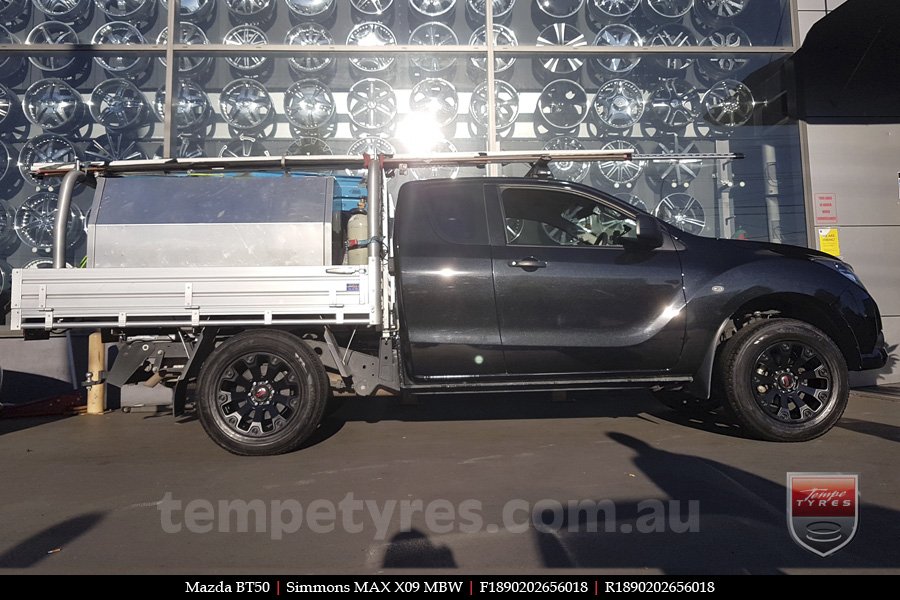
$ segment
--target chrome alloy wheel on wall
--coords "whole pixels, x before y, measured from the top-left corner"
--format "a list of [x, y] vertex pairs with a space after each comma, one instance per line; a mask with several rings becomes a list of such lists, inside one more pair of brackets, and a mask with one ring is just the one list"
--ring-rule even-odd
[[450, 68], [457, 62], [454, 56], [427, 52], [429, 46], [459, 45], [459, 41], [455, 32], [448, 26], [439, 22], [427, 22], [415, 28], [410, 34], [409, 45], [414, 46], [423, 46], [421, 54], [415, 54], [409, 57], [412, 64], [421, 69], [430, 73], [437, 73]]
[[[369, 21], [358, 24], [349, 33], [346, 41], [346, 45], [359, 46], [368, 48], [381, 46], [396, 45], [396, 38], [391, 30], [382, 23]], [[348, 59], [350, 63], [359, 70], [368, 73], [381, 72], [391, 67], [395, 61], [394, 56], [386, 55], [371, 54]]]
[[677, 192], [665, 196], [654, 209], [655, 216], [670, 224], [689, 233], [700, 234], [705, 227], [706, 221], [703, 208], [697, 199], [689, 193]]
[[398, 109], [396, 95], [392, 87], [385, 81], [373, 78], [367, 78], [353, 84], [348, 92], [347, 101], [348, 116], [352, 124], [361, 129], [368, 131], [382, 131], [389, 130], [395, 122]]
[[32, 165], [38, 163], [70, 163], [82, 158], [74, 146], [68, 139], [56, 134], [43, 134], [28, 140], [23, 146], [20, 152], [18, 165], [22, 177], [27, 181], [36, 186], [53, 187], [59, 183], [59, 178], [53, 178], [35, 179], [30, 172]]
[[[518, 42], [515, 32], [510, 28], [500, 24], [495, 23], [493, 26], [493, 42], [495, 46], [517, 46]], [[495, 56], [494, 61], [495, 72], [499, 73], [508, 70], [515, 64], [516, 58], [509, 56]], [[486, 26], [481, 26], [472, 33], [469, 40], [469, 45], [478, 45], [482, 46], [487, 44], [487, 31]], [[486, 71], [487, 58], [475, 57], [470, 57], [470, 62], [474, 67], [480, 71]]]
[[[638, 160], [621, 161], [615, 160], [595, 162], [598, 173], [608, 184], [612, 184], [613, 188], [618, 189], [622, 187], [631, 188], [636, 180], [640, 177], [646, 165], [646, 161]], [[630, 150], [634, 153], [638, 153], [637, 147], [629, 141], [623, 140], [614, 140], [603, 145], [601, 150]]]
[[26, 118], [32, 123], [47, 131], [56, 132], [69, 131], [81, 125], [84, 115], [84, 103], [80, 94], [72, 87], [61, 79], [49, 78], [38, 80], [27, 89], [23, 97], [23, 108]]
[[335, 113], [335, 101], [331, 91], [327, 86], [313, 79], [305, 79], [297, 82], [287, 89], [284, 96], [284, 113], [289, 123], [301, 131], [314, 131], [326, 127], [331, 120]]
[[727, 79], [714, 84], [702, 97], [703, 116], [707, 121], [725, 129], [731, 129], [739, 127], [747, 123], [752, 116], [755, 106], [755, 101], [751, 91], [743, 82]]
[[[223, 43], [227, 45], [248, 46], [263, 46], [268, 44], [268, 38], [264, 31], [254, 25], [242, 24], [231, 29], [224, 35]], [[237, 71], [244, 73], [253, 73], [262, 69], [268, 61], [268, 57], [241, 54], [226, 57], [227, 64]]]
[[547, 84], [543, 89], [537, 101], [536, 112], [547, 126], [553, 129], [566, 131], [575, 129], [583, 122], [588, 113], [586, 92], [578, 83], [567, 79], [558, 79]]
[[[177, 60], [179, 76], [191, 76], [203, 71], [210, 66], [212, 59], [208, 57], [188, 56], [181, 55]], [[202, 29], [193, 23], [189, 22], [182, 22], [179, 27], [181, 43], [191, 45], [206, 45], [210, 42]], [[166, 45], [168, 38], [168, 28], [163, 28], [157, 37], [156, 43], [159, 45]], [[165, 57], [159, 57], [158, 59], [163, 66], [166, 66]]]
[[449, 126], [456, 120], [459, 109], [459, 98], [455, 88], [448, 80], [437, 78], [427, 78], [414, 85], [410, 93], [409, 105], [412, 112], [428, 114], [432, 116], [435, 125], [441, 128]]
[[[289, 30], [285, 37], [284, 43], [290, 45], [307, 46], [326, 45], [334, 45], [334, 40], [329, 31], [319, 24], [311, 22], [306, 22], [297, 25]], [[332, 64], [333, 60], [330, 56], [311, 54], [300, 54], [289, 59], [289, 66], [295, 72], [303, 76], [321, 72]]]
[[[21, 241], [28, 246], [41, 250], [48, 250], [52, 248], [58, 198], [57, 194], [53, 192], [39, 192], [26, 199], [16, 212], [15, 217], [15, 230]], [[68, 247], [73, 247], [80, 241], [83, 234], [82, 221], [82, 214], [79, 208], [73, 203], [70, 208], [66, 231]]]
[[[538, 46], [565, 46], [573, 48], [586, 46], [588, 42], [584, 35], [574, 26], [564, 23], [554, 23], [541, 30], [536, 42]], [[562, 56], [553, 55], [538, 58], [542, 67], [547, 71], [555, 75], [567, 75], [577, 72], [583, 65], [585, 59], [575, 56]]]
[[603, 84], [598, 90], [592, 104], [592, 108], [595, 116], [601, 124], [609, 128], [621, 130], [631, 128], [639, 122], [644, 114], [646, 105], [643, 90], [632, 82], [624, 79], [613, 79]]
[[[31, 30], [26, 38], [25, 44], [79, 44], [78, 35], [70, 25], [57, 21], [47, 21], [37, 25]], [[36, 67], [46, 73], [60, 73], [69, 69], [75, 65], [76, 59], [67, 53], [63, 55], [30, 56], [29, 61]]]
[[129, 129], [141, 126], [146, 123], [149, 110], [146, 98], [134, 83], [127, 79], [120, 78], [105, 80], [96, 86], [91, 94], [90, 110], [94, 119], [108, 129], [113, 131]]
[[[590, 169], [590, 163], [585, 161], [567, 160], [569, 161], [551, 161], [548, 166], [555, 179], [567, 181], [579, 182], [583, 181]], [[557, 136], [552, 138], [544, 144], [543, 149], [550, 152], [558, 151], [581, 150], [585, 149], [584, 145], [576, 138], [571, 136]]]
[[219, 97], [220, 112], [224, 120], [235, 130], [249, 132], [261, 130], [269, 124], [274, 119], [276, 111], [273, 101], [266, 88], [256, 80], [248, 78], [243, 78], [229, 82], [223, 89]]
[[452, 14], [456, 6], [456, 0], [409, 0], [409, 6], [410, 10], [413, 14], [425, 19], [429, 20], [441, 17], [447, 17]]
[[[145, 38], [137, 28], [130, 23], [122, 21], [113, 21], [100, 26], [93, 35], [91, 44], [134, 45], [146, 44]], [[130, 76], [137, 77], [146, 71], [150, 62], [150, 58], [146, 56], [134, 55], [113, 56], [107, 55], [99, 55], [94, 57], [94, 61], [109, 74], [115, 77]]]
[[[519, 92], [509, 83], [502, 80], [495, 80], [495, 120], [496, 128], [501, 131], [511, 128], [515, 123], [519, 110]], [[482, 130], [487, 129], [488, 125], [488, 94], [486, 82], [478, 85], [473, 91], [470, 98], [469, 115], [473, 122]]]
[[[204, 128], [207, 124], [212, 112], [211, 103], [206, 93], [198, 84], [188, 79], [180, 79], [178, 87], [178, 92], [175, 104], [175, 115], [174, 120], [177, 130], [183, 132], [195, 132]], [[156, 92], [154, 103], [154, 108], [160, 120], [164, 120], [163, 112], [165, 107], [165, 87]]]
[[[603, 27], [598, 33], [594, 41], [594, 46], [639, 47], [644, 43], [636, 30], [627, 25], [615, 23]], [[610, 56], [593, 59], [594, 63], [609, 73], [618, 74], [626, 73], [634, 69], [640, 63], [641, 57]]]

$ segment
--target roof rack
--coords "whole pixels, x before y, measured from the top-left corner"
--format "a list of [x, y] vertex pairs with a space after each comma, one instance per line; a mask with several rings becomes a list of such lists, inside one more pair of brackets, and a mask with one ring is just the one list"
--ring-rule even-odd
[[[365, 155], [288, 155], [282, 156], [181, 158], [63, 163], [41, 163], [33, 165], [31, 173], [36, 177], [57, 177], [75, 169], [94, 175], [218, 171], [288, 171], [321, 168], [366, 169], [373, 156]], [[634, 154], [632, 150], [562, 150], [553, 152], [539, 151], [455, 152], [449, 153], [378, 155], [383, 168], [400, 170], [439, 165], [482, 167], [491, 164], [528, 164], [532, 167], [528, 174], [543, 174], [550, 162], [573, 161], [686, 160], [731, 160], [744, 157], [737, 153], [707, 154], [698, 153], [646, 155]]]

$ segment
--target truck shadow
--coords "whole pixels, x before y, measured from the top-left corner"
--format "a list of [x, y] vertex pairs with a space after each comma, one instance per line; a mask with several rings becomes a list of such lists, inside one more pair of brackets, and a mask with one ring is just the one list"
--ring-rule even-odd
[[660, 420], [703, 431], [734, 437], [745, 437], [740, 427], [720, 410], [687, 415], [679, 413], [660, 404], [649, 392], [642, 390], [617, 390], [611, 391], [568, 392], [565, 400], [558, 401], [549, 393], [462, 394], [419, 396], [415, 404], [404, 404], [398, 396], [357, 397], [349, 396], [336, 398], [337, 408], [325, 419], [317, 432], [303, 447], [309, 447], [325, 441], [342, 429], [346, 422], [407, 421], [411, 422], [530, 419], [637, 418], [655, 422]]

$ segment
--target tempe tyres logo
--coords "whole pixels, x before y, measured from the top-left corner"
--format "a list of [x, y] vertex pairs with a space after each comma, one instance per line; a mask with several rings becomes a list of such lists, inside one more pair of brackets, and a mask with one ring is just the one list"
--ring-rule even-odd
[[787, 523], [792, 539], [802, 547], [823, 557], [831, 555], [848, 544], [855, 535], [858, 524], [859, 494], [858, 475], [827, 473], [787, 473]]

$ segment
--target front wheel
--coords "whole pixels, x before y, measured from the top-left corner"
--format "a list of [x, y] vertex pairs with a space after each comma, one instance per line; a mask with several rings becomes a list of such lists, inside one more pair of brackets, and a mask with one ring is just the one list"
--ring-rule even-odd
[[842, 415], [848, 403], [849, 391], [847, 366], [842, 354], [832, 340], [816, 327], [800, 321], [788, 319], [770, 319], [747, 324], [725, 343], [719, 358], [719, 375], [724, 386], [726, 405], [750, 434], [761, 439], [784, 442], [806, 441], [820, 436], [832, 428]]
[[241, 455], [273, 455], [295, 450], [314, 433], [323, 416], [329, 396], [329, 380], [321, 361], [300, 339], [288, 333], [276, 330], [253, 330], [236, 335], [218, 346], [204, 364], [199, 380], [197, 405], [200, 419], [205, 431], [216, 443], [233, 453]]

